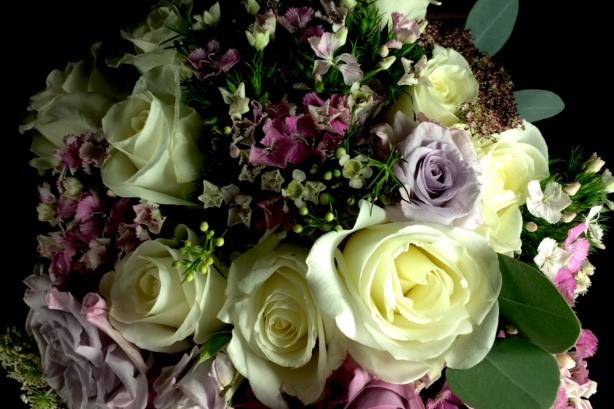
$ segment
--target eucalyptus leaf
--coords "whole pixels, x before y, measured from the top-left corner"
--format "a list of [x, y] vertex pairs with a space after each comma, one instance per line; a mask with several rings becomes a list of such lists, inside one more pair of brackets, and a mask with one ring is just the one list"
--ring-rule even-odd
[[478, 0], [471, 11], [468, 17], [465, 28], [471, 30], [477, 47], [480, 50], [491, 55], [495, 55], [506, 43], [513, 31], [519, 10], [519, 0]]
[[497, 340], [493, 348], [483, 361], [474, 367], [466, 370], [454, 370], [449, 368], [446, 372], [447, 382], [454, 393], [468, 405], [475, 409], [551, 409], [555, 401], [560, 384], [560, 372], [556, 361], [552, 355], [527, 341], [518, 339]]
[[575, 345], [580, 335], [581, 325], [575, 314], [555, 286], [537, 269], [525, 263], [500, 254], [499, 258], [503, 284], [499, 299], [501, 315], [519, 330], [521, 334], [540, 347], [553, 354], [565, 352]]
[[216, 334], [203, 345], [201, 349], [199, 361], [196, 365], [197, 366], [204, 363], [213, 357], [230, 342], [232, 336], [232, 332], [221, 332]]
[[519, 112], [519, 116], [530, 122], [535, 122], [555, 116], [562, 112], [565, 107], [563, 100], [556, 94], [550, 91], [533, 89], [528, 89], [515, 92], [515, 96], [518, 106]]

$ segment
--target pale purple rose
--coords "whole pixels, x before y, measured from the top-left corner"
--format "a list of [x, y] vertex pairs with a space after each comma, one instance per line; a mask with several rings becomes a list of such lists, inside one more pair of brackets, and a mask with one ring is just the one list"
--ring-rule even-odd
[[412, 220], [445, 224], [460, 224], [474, 212], [480, 189], [477, 174], [472, 164], [475, 156], [469, 137], [464, 131], [446, 128], [434, 123], [424, 122], [418, 125], [410, 135], [396, 146], [402, 158], [395, 170], [396, 175], [403, 186], [401, 190], [401, 208], [404, 218]]
[[[96, 326], [89, 322], [87, 313], [82, 312], [82, 306], [70, 293], [62, 292], [52, 287], [50, 280], [42, 276], [31, 276], [26, 281], [27, 289], [24, 300], [31, 310], [27, 320], [27, 329], [35, 338], [42, 358], [43, 370], [50, 386], [56, 390], [69, 409], [143, 409], [147, 406], [148, 392], [148, 385], [146, 377], [130, 359], [124, 350]], [[133, 357], [140, 360], [139, 366], [145, 367], [139, 355]]]
[[222, 395], [223, 391], [232, 383], [235, 373], [228, 357], [220, 352], [217, 357], [195, 367], [199, 354], [198, 348], [194, 347], [190, 354], [185, 354], [175, 366], [164, 368], [154, 384], [154, 390], [156, 394], [154, 405], [156, 409], [224, 409], [228, 408], [225, 400]]
[[320, 409], [425, 409], [424, 403], [413, 385], [397, 385], [387, 383], [376, 378], [360, 367], [349, 357], [342, 367], [335, 372], [328, 382], [324, 398], [316, 407]]

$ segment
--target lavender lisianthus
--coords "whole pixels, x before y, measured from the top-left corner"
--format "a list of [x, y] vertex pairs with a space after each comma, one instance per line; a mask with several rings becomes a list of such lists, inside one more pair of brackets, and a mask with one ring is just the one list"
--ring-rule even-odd
[[147, 406], [148, 388], [146, 375], [136, 367], [144, 367], [142, 360], [138, 363], [131, 361], [128, 354], [103, 331], [89, 321], [88, 312], [82, 310], [81, 304], [69, 293], [54, 289], [49, 278], [41, 276], [31, 276], [25, 281], [28, 288], [24, 297], [25, 302], [31, 309], [27, 322], [27, 329], [34, 336], [41, 354], [43, 370], [51, 387], [55, 389], [69, 409], [143, 409]]
[[468, 135], [462, 130], [446, 128], [432, 122], [421, 122], [414, 131], [396, 146], [402, 158], [395, 170], [396, 175], [403, 186], [401, 190], [401, 210], [404, 218], [417, 221], [459, 225], [474, 213], [480, 189], [477, 174], [472, 164], [476, 158]]
[[233, 381], [235, 373], [229, 358], [223, 353], [218, 354], [216, 358], [195, 366], [199, 353], [196, 346], [189, 354], [185, 354], [175, 366], [164, 368], [154, 384], [154, 390], [157, 394], [153, 405], [157, 409], [227, 409], [228, 406], [223, 396], [225, 389], [229, 387]]

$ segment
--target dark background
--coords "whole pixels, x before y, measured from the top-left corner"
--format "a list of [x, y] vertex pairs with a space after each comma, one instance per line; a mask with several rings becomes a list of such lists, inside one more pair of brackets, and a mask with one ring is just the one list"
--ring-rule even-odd
[[[36, 228], [36, 175], [27, 165], [29, 158], [29, 137], [18, 135], [17, 128], [25, 111], [29, 96], [43, 89], [46, 76], [51, 69], [64, 68], [67, 61], [76, 61], [86, 56], [90, 43], [118, 36], [120, 28], [140, 19], [151, 2], [142, 0], [94, 0], [32, 1], [12, 2], [10, 9], [3, 10], [0, 91], [3, 108], [0, 115], [1, 135], [0, 161], [2, 165], [0, 219], [3, 245], [0, 254], [3, 261], [0, 276], [0, 328], [10, 325], [23, 326], [26, 311], [20, 300], [23, 292], [20, 283], [31, 269], [34, 255], [34, 232]], [[521, 0], [520, 17], [511, 40], [497, 57], [512, 75], [518, 89], [539, 88], [552, 90], [563, 98], [568, 106], [562, 115], [538, 124], [549, 144], [552, 157], [566, 157], [574, 146], [582, 145], [588, 154], [596, 150], [614, 169], [613, 129], [611, 122], [614, 118], [612, 102], [614, 73], [611, 69], [611, 22], [605, 6], [594, 2], [565, 2], [554, 0]], [[590, 293], [579, 301], [579, 314], [585, 327], [594, 330], [600, 338], [602, 348], [590, 367], [593, 376], [600, 384], [601, 393], [592, 401], [596, 409], [605, 408], [612, 376], [608, 366], [614, 363], [611, 352], [614, 344], [614, 338], [609, 330], [610, 325], [612, 277], [611, 264], [614, 260], [614, 253], [603, 251], [591, 259], [598, 269]], [[0, 374], [1, 408], [22, 408], [17, 385]], [[444, 0], [444, 6], [438, 9], [438, 15], [461, 22], [474, 0]], [[614, 240], [608, 238], [608, 247], [613, 247]]]

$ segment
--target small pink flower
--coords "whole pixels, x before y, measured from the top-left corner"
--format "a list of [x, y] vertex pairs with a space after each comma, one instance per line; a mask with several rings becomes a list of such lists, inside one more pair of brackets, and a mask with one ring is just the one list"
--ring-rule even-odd
[[318, 130], [329, 132], [339, 135], [345, 135], [349, 127], [352, 115], [348, 102], [346, 97], [339, 95], [334, 95], [328, 100], [323, 100], [314, 93], [310, 93], [305, 96], [303, 102], [307, 109]]
[[264, 213], [264, 217], [263, 230], [270, 230], [275, 228], [283, 223], [286, 217], [286, 213], [284, 211], [284, 202], [281, 196], [276, 197], [259, 202], [257, 205]]
[[166, 219], [160, 212], [159, 205], [148, 202], [142, 202], [132, 207], [136, 215], [134, 223], [145, 226], [152, 233], [159, 234]]
[[596, 353], [598, 348], [598, 339], [592, 331], [584, 329], [581, 334], [576, 346], [576, 355], [581, 359], [585, 359], [593, 357]]
[[566, 267], [574, 274], [580, 271], [585, 261], [587, 260], [591, 246], [589, 240], [582, 236], [588, 231], [587, 225], [583, 223], [573, 228], [569, 231], [568, 236], [564, 244], [565, 250], [571, 253], [571, 258]]
[[296, 164], [300, 164], [306, 161], [311, 155], [311, 151], [305, 140], [311, 131], [307, 128], [303, 126], [305, 122], [299, 117], [288, 117], [284, 119], [267, 120], [262, 128], [266, 135], [260, 142], [264, 147], [251, 146], [249, 161], [253, 166], [270, 166], [285, 169], [289, 163]]
[[574, 277], [572, 272], [567, 268], [560, 269], [555, 278], [555, 284], [556, 286], [567, 301], [572, 307], [575, 303], [575, 299], [576, 297], [575, 292], [577, 287], [577, 283]]
[[405, 15], [401, 13], [396, 12], [392, 13], [393, 29], [397, 41], [403, 44], [408, 43], [415, 43], [419, 38], [421, 34], [421, 28], [419, 23], [415, 20], [411, 20]]
[[51, 190], [51, 186], [46, 182], [41, 185], [40, 185], [38, 189], [39, 193], [39, 199], [41, 203], [46, 204], [52, 204], [56, 203], [56, 198], [54, 194], [53, 194]]
[[95, 192], [91, 192], [83, 197], [79, 202], [77, 206], [75, 218], [76, 221], [84, 222], [89, 220], [102, 211], [102, 203], [99, 196]]
[[202, 48], [198, 48], [188, 55], [188, 61], [196, 71], [197, 78], [201, 80], [230, 71], [234, 66], [240, 62], [240, 53], [235, 49], [230, 49], [220, 56], [220, 46], [219, 42], [215, 40], [210, 40], [206, 49]]
[[110, 243], [110, 239], [97, 239], [89, 242], [89, 248], [81, 258], [80, 262], [84, 264], [87, 269], [94, 271], [106, 261], [108, 251], [108, 247]]
[[314, 11], [311, 7], [306, 7], [294, 8], [295, 7], [288, 9], [284, 16], [278, 17], [278, 22], [291, 33], [295, 33], [301, 31], [303, 31], [312, 20], [314, 16]]

